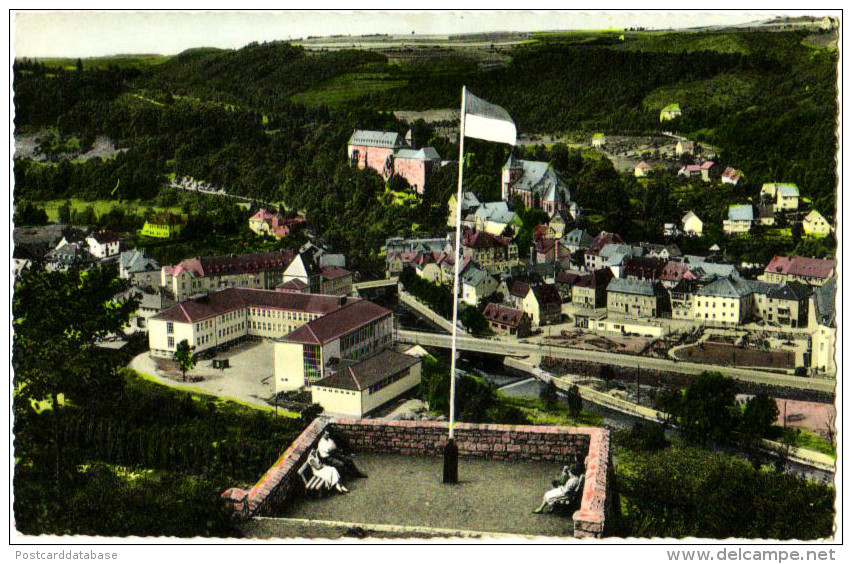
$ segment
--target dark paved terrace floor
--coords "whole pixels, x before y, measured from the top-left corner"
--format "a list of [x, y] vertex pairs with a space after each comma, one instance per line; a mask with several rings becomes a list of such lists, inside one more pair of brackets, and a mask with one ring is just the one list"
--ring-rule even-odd
[[[336, 493], [320, 499], [296, 499], [281, 510], [277, 517], [365, 524], [395, 525], [409, 527], [462, 530], [540, 536], [573, 536], [572, 509], [563, 515], [539, 515], [531, 513], [541, 502], [542, 496], [561, 468], [553, 462], [504, 462], [477, 460], [459, 460], [459, 485], [445, 485], [441, 483], [442, 459], [434, 457], [389, 455], [372, 453], [361, 453], [356, 456], [357, 465], [370, 477], [343, 481], [352, 492], [345, 495]], [[268, 531], [262, 536], [276, 536]]]

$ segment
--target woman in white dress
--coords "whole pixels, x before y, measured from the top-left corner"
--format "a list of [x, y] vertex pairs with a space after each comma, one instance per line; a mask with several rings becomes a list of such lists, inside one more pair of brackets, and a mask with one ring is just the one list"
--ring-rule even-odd
[[550, 512], [558, 501], [564, 500], [579, 490], [580, 484], [580, 476], [575, 474], [575, 470], [566, 466], [563, 470], [563, 474], [567, 470], [567, 479], [563, 485], [554, 488], [544, 493], [542, 504], [533, 512], [536, 513]]
[[340, 483], [340, 474], [337, 469], [332, 466], [324, 465], [320, 460], [315, 449], [309, 455], [308, 462], [313, 471], [313, 475], [321, 481], [323, 488], [329, 490], [334, 489], [341, 493], [347, 493], [350, 491]]

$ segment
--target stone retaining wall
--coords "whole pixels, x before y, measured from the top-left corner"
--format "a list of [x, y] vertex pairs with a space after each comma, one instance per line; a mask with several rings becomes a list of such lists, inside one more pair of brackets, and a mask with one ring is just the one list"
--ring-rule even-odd
[[[578, 455], [585, 456], [586, 476], [580, 509], [573, 514], [575, 538], [602, 537], [609, 509], [607, 502], [611, 485], [610, 458], [610, 435], [607, 429], [546, 426], [524, 426], [458, 423], [455, 429], [455, 436], [460, 456], [506, 461], [549, 461], [570, 463]], [[233, 487], [222, 494], [233, 511], [246, 518], [273, 514], [287, 499], [300, 479], [296, 473], [308, 452], [313, 448], [326, 428], [337, 438], [355, 450], [407, 455], [441, 456], [447, 439], [447, 424], [441, 422], [368, 420], [351, 418], [330, 419], [319, 417], [307, 428], [249, 492]]]

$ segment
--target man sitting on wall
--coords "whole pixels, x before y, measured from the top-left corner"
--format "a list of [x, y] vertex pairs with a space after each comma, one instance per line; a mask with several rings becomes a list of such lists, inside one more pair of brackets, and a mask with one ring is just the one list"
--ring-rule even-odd
[[366, 478], [368, 476], [360, 471], [349, 456], [339, 452], [335, 443], [328, 432], [329, 431], [325, 431], [318, 442], [317, 449], [320, 461], [324, 464], [335, 468], [343, 475], [362, 478]]

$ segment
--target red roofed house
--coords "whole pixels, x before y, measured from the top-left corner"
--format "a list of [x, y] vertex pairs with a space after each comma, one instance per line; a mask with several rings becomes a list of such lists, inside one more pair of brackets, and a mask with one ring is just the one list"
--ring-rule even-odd
[[276, 391], [296, 390], [328, 376], [339, 362], [359, 360], [389, 347], [393, 342], [393, 315], [391, 311], [366, 300], [339, 298], [341, 306], [329, 314], [314, 319], [288, 334], [275, 344], [275, 379]]
[[[282, 280], [285, 284], [297, 280], [306, 285], [300, 290], [311, 293], [337, 295], [349, 295], [352, 291], [353, 274], [344, 268], [331, 266], [321, 267], [318, 258], [318, 254], [313, 247], [308, 247], [295, 256], [283, 273]], [[283, 288], [284, 289], [296, 289], [289, 287]]]
[[832, 278], [835, 272], [836, 261], [832, 259], [822, 259], [797, 256], [791, 257], [775, 256], [766, 267], [763, 274], [759, 279], [770, 283], [781, 283], [797, 281], [816, 286], [822, 286]]
[[598, 256], [602, 248], [609, 244], [624, 244], [623, 240], [618, 234], [601, 231], [595, 238], [585, 251], [585, 264], [588, 269], [595, 270], [602, 268], [606, 262], [603, 258]]
[[197, 257], [185, 260], [175, 265], [170, 265], [162, 267], [160, 284], [177, 302], [216, 290], [235, 287], [269, 289], [273, 288], [282, 281], [283, 273], [292, 261], [294, 255], [290, 250], [238, 255], [226, 255], [210, 257]]
[[483, 313], [494, 333], [513, 335], [522, 338], [529, 336], [531, 332], [531, 321], [528, 315], [521, 310], [504, 306], [496, 303], [489, 303], [486, 307]]
[[149, 346], [152, 356], [171, 358], [179, 342], [186, 339], [196, 353], [235, 343], [249, 337], [279, 338], [297, 329], [306, 323], [341, 308], [346, 298], [246, 288], [228, 288], [208, 295], [183, 301], [155, 315], [148, 320], [149, 336]]
[[623, 264], [620, 277], [627, 279], [635, 279], [656, 281], [661, 279], [666, 263], [664, 259], [648, 257], [628, 257]]
[[691, 178], [701, 178], [705, 183], [715, 179], [719, 178], [719, 166], [712, 161], [706, 161], [699, 164], [686, 165], [678, 171], [679, 175]]
[[270, 235], [278, 239], [285, 238], [295, 231], [302, 228], [307, 224], [303, 216], [287, 217], [279, 213], [274, 213], [262, 208], [249, 218], [249, 228], [258, 235]]
[[642, 177], [646, 176], [649, 172], [653, 170], [653, 165], [643, 160], [636, 164], [634, 168], [634, 177]]
[[727, 167], [721, 175], [721, 179], [722, 183], [726, 184], [735, 185], [739, 184], [742, 179], [742, 172], [732, 167]]
[[294, 253], [288, 250], [240, 255], [226, 255], [210, 257], [197, 257], [185, 260], [175, 265], [167, 265], [162, 268], [160, 284], [178, 302], [213, 291], [232, 287], [271, 289], [282, 282], [284, 272], [293, 260]]

